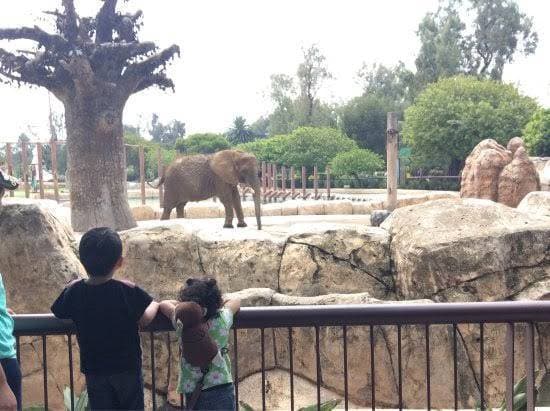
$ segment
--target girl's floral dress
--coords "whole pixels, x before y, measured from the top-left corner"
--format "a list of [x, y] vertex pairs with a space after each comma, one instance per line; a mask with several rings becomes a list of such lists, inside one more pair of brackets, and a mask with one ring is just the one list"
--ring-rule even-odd
[[[206, 375], [203, 382], [203, 390], [208, 388], [233, 382], [231, 372], [231, 363], [226, 348], [228, 344], [229, 331], [233, 323], [233, 313], [228, 309], [224, 308], [218, 311], [218, 315], [209, 321], [209, 333], [211, 338], [216, 343], [219, 350], [212, 362]], [[194, 367], [187, 363], [182, 355], [181, 360], [181, 364], [177, 392], [184, 394], [192, 394], [197, 384], [203, 376], [200, 368]], [[180, 322], [174, 324], [178, 336], [181, 340], [182, 327]]]

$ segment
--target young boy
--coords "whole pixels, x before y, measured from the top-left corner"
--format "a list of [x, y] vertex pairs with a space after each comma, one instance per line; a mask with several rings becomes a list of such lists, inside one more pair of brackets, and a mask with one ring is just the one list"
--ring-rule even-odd
[[144, 327], [150, 323], [157, 314], [158, 304], [143, 290], [130, 282], [114, 280], [113, 275], [122, 263], [122, 243], [117, 233], [109, 228], [94, 228], [83, 235], [79, 247], [80, 259], [89, 276], [88, 280], [77, 280], [68, 285], [51, 307], [55, 316], [62, 319], [71, 319], [75, 322], [80, 350], [81, 370], [85, 376], [91, 409], [109, 409], [144, 410], [144, 402], [140, 339], [137, 326]]

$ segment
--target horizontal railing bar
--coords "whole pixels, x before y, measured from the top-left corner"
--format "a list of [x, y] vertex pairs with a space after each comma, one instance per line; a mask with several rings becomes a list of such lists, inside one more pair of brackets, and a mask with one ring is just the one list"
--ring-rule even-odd
[[[454, 303], [405, 303], [358, 305], [291, 306], [244, 307], [236, 317], [234, 326], [239, 329], [254, 328], [269, 328], [356, 325], [438, 324], [548, 322], [550, 317], [550, 301], [520, 301], [516, 302]], [[64, 334], [75, 331], [74, 324], [70, 321], [56, 319], [52, 314], [14, 315], [16, 335]], [[173, 329], [169, 320], [162, 315], [158, 315], [151, 325], [143, 331], [169, 331]]]

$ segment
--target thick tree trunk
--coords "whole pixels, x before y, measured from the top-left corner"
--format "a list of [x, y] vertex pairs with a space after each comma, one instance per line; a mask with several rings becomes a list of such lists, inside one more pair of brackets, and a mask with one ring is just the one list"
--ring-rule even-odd
[[72, 226], [75, 231], [82, 232], [94, 227], [105, 226], [118, 230], [128, 229], [136, 226], [127, 199], [126, 176], [126, 163], [123, 136], [122, 114], [125, 100], [104, 92], [100, 93], [96, 90], [91, 90], [88, 96], [71, 96], [65, 103], [65, 112], [67, 133], [68, 167]]

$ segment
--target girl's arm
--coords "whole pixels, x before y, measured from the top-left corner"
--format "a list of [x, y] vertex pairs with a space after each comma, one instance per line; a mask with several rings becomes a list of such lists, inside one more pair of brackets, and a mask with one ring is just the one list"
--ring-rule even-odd
[[172, 320], [174, 314], [175, 308], [175, 307], [178, 303], [178, 301], [174, 300], [164, 300], [160, 302], [160, 309], [161, 313], [171, 320]]
[[159, 307], [159, 303], [158, 303], [154, 301], [150, 303], [150, 304], [146, 309], [139, 321], [139, 325], [142, 329], [143, 328], [150, 324], [157, 314]]
[[224, 307], [229, 309], [234, 315], [240, 310], [241, 305], [241, 301], [238, 299], [232, 299], [225, 301], [224, 306]]

